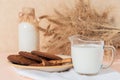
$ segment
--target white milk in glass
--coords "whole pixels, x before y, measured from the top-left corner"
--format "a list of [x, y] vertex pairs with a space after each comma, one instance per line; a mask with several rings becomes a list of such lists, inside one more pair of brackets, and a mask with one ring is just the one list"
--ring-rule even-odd
[[103, 58], [104, 48], [103, 50], [103, 45], [91, 44], [85, 44], [83, 45], [73, 45], [71, 48], [72, 55], [71, 53], [74, 69], [75, 71], [82, 74], [94, 74], [98, 73], [101, 67]]

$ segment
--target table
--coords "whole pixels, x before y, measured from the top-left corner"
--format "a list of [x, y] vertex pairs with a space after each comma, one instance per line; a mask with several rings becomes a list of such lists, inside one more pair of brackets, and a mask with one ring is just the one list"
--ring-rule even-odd
[[112, 68], [117, 71], [120, 72], [120, 49], [117, 49], [117, 50], [116, 54], [117, 52], [115, 62], [113, 63]]
[[[0, 53], [0, 80], [32, 80], [32, 79], [21, 76], [11, 69], [10, 65], [7, 63], [7, 56], [11, 54], [12, 53]], [[113, 69], [119, 72], [120, 72], [120, 57], [118, 54], [117, 57], [113, 65], [112, 66]], [[116, 51], [118, 52], [116, 53], [120, 53], [120, 49]]]
[[0, 80], [31, 80], [33, 79], [26, 78], [22, 76], [21, 76], [13, 71], [10, 66], [7, 62], [7, 56], [10, 54], [8, 53], [0, 53]]

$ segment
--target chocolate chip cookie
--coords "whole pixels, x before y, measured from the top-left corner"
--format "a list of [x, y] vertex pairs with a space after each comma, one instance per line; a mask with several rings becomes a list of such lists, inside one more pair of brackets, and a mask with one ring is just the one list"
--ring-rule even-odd
[[62, 60], [62, 58], [53, 54], [46, 53], [38, 51], [32, 51], [31, 53], [39, 56], [45, 58], [52, 60]]
[[6, 58], [11, 62], [16, 64], [27, 65], [33, 64], [37, 63], [37, 62], [24, 57], [20, 55], [10, 55]]
[[38, 56], [29, 52], [21, 51], [20, 50], [19, 54], [24, 57], [29, 59], [37, 61], [41, 63], [42, 61], [42, 59]]
[[28, 66], [51, 66], [51, 64], [47, 61], [48, 60], [42, 59], [42, 63], [37, 63], [31, 64]]

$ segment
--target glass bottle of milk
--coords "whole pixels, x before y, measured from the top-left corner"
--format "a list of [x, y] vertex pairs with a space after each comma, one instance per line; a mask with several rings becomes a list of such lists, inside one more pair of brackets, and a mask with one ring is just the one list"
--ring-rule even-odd
[[28, 51], [29, 52], [33, 50], [38, 50], [39, 48], [39, 33], [38, 26], [39, 24], [36, 18], [35, 17], [35, 12], [34, 8], [24, 8], [23, 7], [22, 12], [19, 13], [19, 19], [20, 21], [18, 25], [18, 41], [19, 45], [18, 43], [19, 47], [19, 51]]

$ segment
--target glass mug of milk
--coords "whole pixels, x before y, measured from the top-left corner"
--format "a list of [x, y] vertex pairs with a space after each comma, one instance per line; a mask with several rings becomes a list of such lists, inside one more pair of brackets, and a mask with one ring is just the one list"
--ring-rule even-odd
[[[99, 73], [100, 70], [104, 68], [107, 68], [111, 66], [114, 60], [115, 56], [115, 48], [112, 46], [106, 46], [104, 45], [104, 41], [89, 40], [89, 39], [84, 37], [84, 36], [79, 35], [76, 35], [69, 37], [70, 42], [71, 40], [71, 54], [73, 65], [75, 72], [82, 74], [86, 74], [88, 75], [95, 74]], [[105, 48], [111, 49], [112, 51], [112, 56], [110, 64], [105, 66], [105, 65], [102, 64], [103, 61], [104, 51]]]

